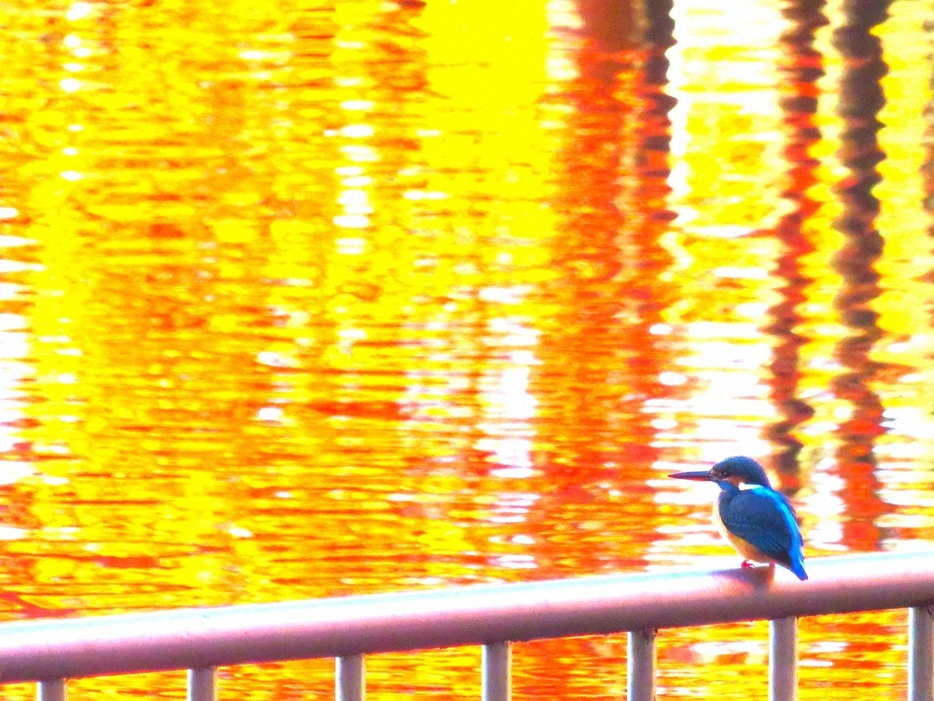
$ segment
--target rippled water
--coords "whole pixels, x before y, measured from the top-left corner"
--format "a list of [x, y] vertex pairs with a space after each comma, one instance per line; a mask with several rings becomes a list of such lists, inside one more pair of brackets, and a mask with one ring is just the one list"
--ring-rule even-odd
[[[675, 566], [719, 567], [737, 564], [708, 523], [710, 490], [664, 479], [669, 471], [744, 452], [760, 458], [798, 505], [809, 555], [931, 547], [934, 343], [932, 300], [931, 7], [923, 1], [638, 3], [555, 0], [539, 3], [344, 0], [227, 3], [103, 0], [11, 6], [0, 46], [5, 62], [0, 129], [0, 540], [0, 611], [9, 619], [294, 599], [493, 581], [520, 581]], [[874, 699], [904, 696], [904, 613], [803, 619], [801, 697], [826, 699], [832, 688]], [[766, 626], [754, 624], [663, 632], [659, 644], [659, 696], [737, 699], [766, 695]], [[624, 695], [625, 638], [616, 637], [518, 644], [514, 657], [516, 698], [600, 698]], [[478, 649], [369, 659], [368, 692], [373, 699], [477, 697]], [[232, 698], [305, 698], [331, 695], [332, 662], [324, 660], [222, 671], [221, 693]], [[74, 695], [114, 688], [127, 695], [183, 697], [183, 674], [73, 682]], [[32, 690], [15, 686], [4, 698], [30, 698]]]

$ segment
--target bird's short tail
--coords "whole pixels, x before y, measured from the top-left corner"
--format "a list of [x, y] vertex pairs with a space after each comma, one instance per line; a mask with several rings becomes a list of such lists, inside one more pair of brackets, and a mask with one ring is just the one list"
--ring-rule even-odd
[[804, 568], [803, 562], [799, 559], [792, 562], [789, 568], [800, 580], [804, 581], [808, 579], [808, 576]]

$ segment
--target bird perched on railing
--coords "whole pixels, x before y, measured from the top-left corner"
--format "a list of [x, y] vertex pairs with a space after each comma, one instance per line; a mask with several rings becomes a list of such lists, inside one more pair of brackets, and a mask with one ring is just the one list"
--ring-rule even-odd
[[802, 540], [793, 509], [786, 497], [773, 489], [762, 466], [750, 457], [734, 456], [717, 463], [708, 471], [681, 472], [668, 475], [673, 478], [715, 482], [721, 489], [714, 505], [714, 521], [723, 535], [734, 547], [744, 559], [742, 567], [752, 567], [750, 561], [781, 565], [789, 569], [802, 581], [808, 578], [803, 565]]

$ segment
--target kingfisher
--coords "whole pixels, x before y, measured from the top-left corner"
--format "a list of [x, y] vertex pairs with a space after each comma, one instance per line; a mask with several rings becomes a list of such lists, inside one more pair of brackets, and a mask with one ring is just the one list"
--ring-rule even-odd
[[802, 540], [792, 505], [785, 496], [773, 489], [763, 467], [751, 458], [743, 456], [731, 456], [717, 463], [708, 471], [692, 471], [669, 474], [672, 478], [715, 482], [721, 489], [713, 507], [714, 521], [720, 531], [744, 559], [742, 567], [752, 567], [751, 562], [778, 564], [790, 570], [802, 581], [808, 579], [803, 563]]

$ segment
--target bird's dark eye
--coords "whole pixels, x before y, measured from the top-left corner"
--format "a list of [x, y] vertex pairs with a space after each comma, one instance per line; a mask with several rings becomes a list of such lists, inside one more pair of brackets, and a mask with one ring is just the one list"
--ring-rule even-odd
[[726, 475], [724, 471], [719, 469], [714, 469], [710, 471], [714, 478], [718, 480], [726, 479]]

